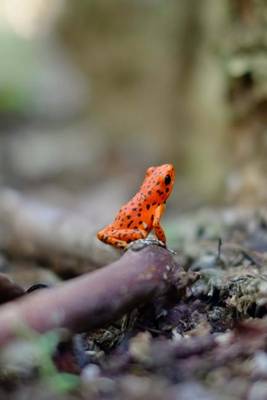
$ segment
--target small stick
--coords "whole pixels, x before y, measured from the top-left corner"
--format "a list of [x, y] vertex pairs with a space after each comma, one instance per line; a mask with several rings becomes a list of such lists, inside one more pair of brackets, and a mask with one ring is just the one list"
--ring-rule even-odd
[[220, 260], [221, 256], [222, 241], [221, 237], [219, 237], [218, 240], [218, 250], [217, 259]]
[[29, 258], [36, 261], [40, 260], [50, 266], [54, 268], [57, 273], [68, 271], [77, 275], [95, 269], [99, 266], [113, 261], [118, 257], [118, 253], [113, 249], [100, 243], [96, 238], [96, 230], [90, 219], [85, 215], [77, 211], [67, 210], [63, 208], [48, 206], [37, 201], [30, 199], [11, 189], [2, 189], [0, 195], [0, 249], [12, 257], [21, 258]]
[[60, 284], [53, 288], [43, 289], [6, 304], [0, 307], [0, 345], [16, 337], [21, 326], [26, 326], [39, 332], [43, 332], [60, 327], [69, 329], [74, 332], [81, 332], [101, 327], [115, 320], [135, 307], [149, 300], [155, 296], [159, 296], [163, 294], [179, 281], [179, 275], [184, 276], [184, 271], [176, 264], [168, 250], [155, 245], [150, 245], [139, 251], [129, 250], [117, 261], [101, 269]]

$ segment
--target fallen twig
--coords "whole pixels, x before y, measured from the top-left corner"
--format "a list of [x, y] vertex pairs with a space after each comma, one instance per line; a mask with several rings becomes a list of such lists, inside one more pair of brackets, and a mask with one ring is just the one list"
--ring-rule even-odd
[[40, 260], [50, 265], [59, 273], [67, 271], [78, 274], [92, 270], [101, 265], [114, 261], [118, 255], [110, 246], [105, 246], [96, 239], [95, 227], [92, 225], [90, 220], [83, 214], [59, 208], [54, 208], [29, 199], [12, 190], [6, 189], [1, 191], [0, 198], [0, 248], [13, 257], [25, 257]]
[[35, 292], [18, 300], [0, 307], [0, 340], [1, 344], [15, 337], [22, 324], [37, 331], [41, 332], [60, 327], [68, 328], [74, 332], [80, 332], [100, 327], [116, 319], [136, 306], [153, 297], [161, 295], [167, 291], [173, 284], [179, 282], [179, 275], [185, 275], [174, 261], [172, 255], [165, 249], [155, 245], [151, 245], [139, 251], [130, 250], [117, 261], [101, 269], [61, 284], [53, 288], [45, 289]]
[[6, 274], [0, 273], [0, 304], [10, 301], [24, 295], [25, 294], [25, 290], [20, 286], [11, 280]]

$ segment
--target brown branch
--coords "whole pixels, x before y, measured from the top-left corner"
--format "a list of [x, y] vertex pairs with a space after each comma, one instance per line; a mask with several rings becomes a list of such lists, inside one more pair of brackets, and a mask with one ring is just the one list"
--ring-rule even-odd
[[105, 246], [96, 239], [95, 226], [92, 226], [91, 220], [85, 215], [78, 212], [71, 212], [71, 210], [50, 207], [35, 201], [29, 199], [12, 190], [5, 189], [1, 191], [0, 198], [0, 248], [13, 257], [25, 257], [43, 261], [50, 265], [59, 273], [66, 271], [78, 274], [92, 270], [99, 266], [113, 261], [118, 257], [118, 253], [109, 246]]
[[94, 329], [102, 326], [116, 319], [136, 306], [150, 299], [154, 296], [159, 296], [166, 292], [173, 284], [178, 282], [178, 278], [184, 274], [174, 261], [171, 254], [165, 249], [155, 245], [151, 245], [139, 251], [130, 250], [117, 261], [101, 269], [61, 284], [53, 288], [40, 290], [29, 295], [0, 307], [0, 343], [3, 343], [15, 337], [21, 324], [40, 332], [44, 332], [53, 328], [64, 327], [76, 332]]
[[7, 274], [0, 273], [0, 304], [2, 304], [22, 296], [25, 294], [25, 290], [10, 279]]

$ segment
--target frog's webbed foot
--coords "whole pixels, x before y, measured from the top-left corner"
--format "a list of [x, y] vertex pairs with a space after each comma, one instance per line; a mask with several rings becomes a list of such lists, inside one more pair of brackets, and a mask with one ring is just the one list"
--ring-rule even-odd
[[147, 239], [141, 239], [134, 241], [133, 241], [127, 245], [124, 249], [124, 251], [130, 250], [135, 251], [139, 251], [146, 247], [150, 245], [156, 245], [164, 248], [168, 250], [170, 253], [175, 254], [176, 254], [176, 252], [168, 248], [165, 243], [157, 239], [149, 238], [145, 238]]

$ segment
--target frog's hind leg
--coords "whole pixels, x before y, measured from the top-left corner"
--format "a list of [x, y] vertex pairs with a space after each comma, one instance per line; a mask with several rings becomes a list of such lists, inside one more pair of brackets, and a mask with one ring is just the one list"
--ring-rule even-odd
[[133, 241], [140, 239], [144, 239], [146, 237], [148, 233], [145, 231], [141, 229], [137, 229], [131, 228], [133, 229], [126, 228], [125, 229], [113, 230], [111, 236], [111, 240], [122, 241], [126, 243], [126, 245]]
[[98, 239], [102, 241], [102, 242], [107, 244], [112, 245], [117, 248], [123, 249], [127, 246], [127, 242], [123, 240], [118, 239], [115, 237], [111, 237], [108, 235], [104, 233], [99, 232], [97, 235]]
[[147, 236], [147, 232], [143, 230], [139, 229], [117, 229], [111, 228], [110, 232], [107, 234], [106, 230], [98, 232], [98, 238], [104, 242], [118, 248], [123, 249], [131, 242], [139, 239], [143, 239]]

